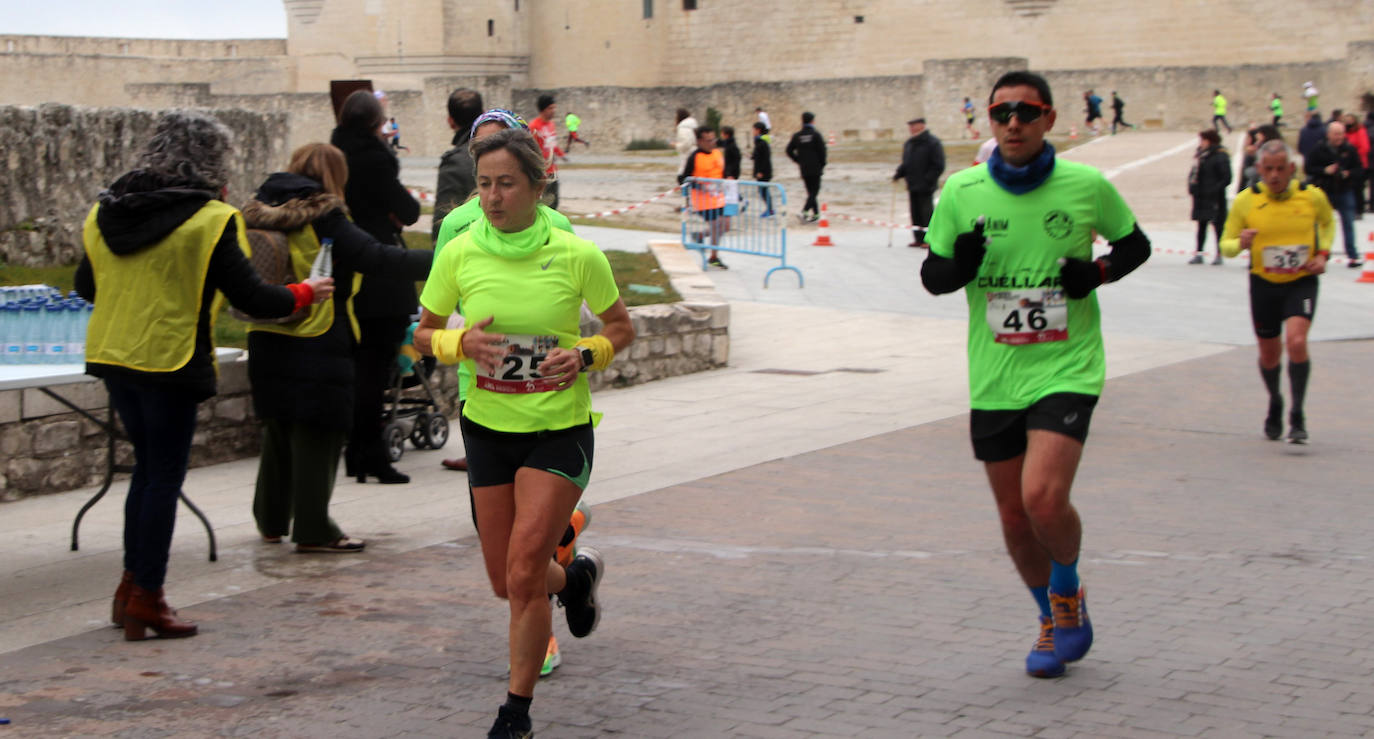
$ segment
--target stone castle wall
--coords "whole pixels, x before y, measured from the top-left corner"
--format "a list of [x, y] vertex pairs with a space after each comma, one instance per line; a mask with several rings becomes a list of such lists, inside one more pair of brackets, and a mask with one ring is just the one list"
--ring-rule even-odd
[[[103, 480], [107, 439], [98, 426], [33, 388], [0, 391], [0, 503], [29, 496], [97, 485]], [[726, 366], [729, 352], [728, 304], [699, 294], [680, 303], [634, 307], [629, 310], [637, 333], [636, 342], [605, 371], [591, 374], [592, 389], [622, 387]], [[221, 364], [218, 395], [200, 405], [190, 464], [197, 467], [253, 456], [260, 451], [260, 427], [254, 414], [246, 360]], [[87, 382], [55, 388], [61, 395], [97, 418], [107, 418], [107, 397], [102, 383], [93, 378]], [[457, 382], [453, 368], [440, 368], [435, 372], [437, 400], [450, 420], [450, 433], [455, 440], [458, 433], [456, 416]], [[132, 463], [132, 447], [124, 441], [117, 444], [117, 459], [120, 464]], [[125, 484], [118, 481], [112, 491], [123, 494]], [[423, 398], [421, 389], [406, 392]], [[584, 334], [594, 329], [585, 325]]]
[[[0, 261], [26, 266], [76, 264], [81, 254], [81, 227], [99, 192], [131, 167], [153, 130], [158, 112], [147, 110], [96, 108], [48, 104], [37, 107], [0, 106], [0, 152], [4, 152], [5, 166], [0, 171]], [[286, 156], [286, 121], [284, 115], [236, 110], [209, 111], [234, 132], [236, 157], [229, 185], [229, 203], [244, 203], [268, 174], [282, 166]]]

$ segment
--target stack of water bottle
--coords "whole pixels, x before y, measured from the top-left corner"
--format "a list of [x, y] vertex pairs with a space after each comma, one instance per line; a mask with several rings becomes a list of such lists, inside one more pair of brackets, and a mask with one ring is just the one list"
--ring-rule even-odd
[[81, 299], [73, 291], [64, 299], [58, 289], [46, 285], [0, 286], [0, 365], [84, 363], [86, 331], [93, 305]]

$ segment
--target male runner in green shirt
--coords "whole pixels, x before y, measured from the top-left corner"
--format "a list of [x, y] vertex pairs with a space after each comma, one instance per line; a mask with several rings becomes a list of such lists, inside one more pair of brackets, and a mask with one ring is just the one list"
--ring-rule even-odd
[[[985, 464], [1011, 558], [1040, 608], [1041, 633], [1026, 661], [1027, 672], [1039, 678], [1063, 675], [1066, 663], [1081, 659], [1092, 644], [1092, 632], [1076, 570], [1082, 527], [1069, 496], [1093, 410], [1105, 380], [1105, 360], [1095, 288], [1128, 274], [1148, 258], [1151, 246], [1113, 186], [1093, 167], [1056, 159], [1053, 146], [1043, 139], [1056, 120], [1049, 86], [1038, 74], [1012, 71], [998, 80], [990, 97], [989, 118], [998, 147], [987, 162], [949, 177], [926, 235], [931, 251], [921, 270], [923, 285], [935, 295], [965, 289], [969, 310], [968, 353], [972, 439], [975, 457]], [[1092, 241], [1098, 233], [1110, 240], [1112, 253], [1093, 260]]]

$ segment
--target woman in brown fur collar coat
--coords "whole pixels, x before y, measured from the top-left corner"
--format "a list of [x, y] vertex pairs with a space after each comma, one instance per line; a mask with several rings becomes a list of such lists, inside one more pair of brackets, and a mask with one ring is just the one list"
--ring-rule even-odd
[[358, 338], [352, 305], [359, 274], [420, 281], [428, 275], [433, 252], [408, 250], [381, 243], [350, 221], [342, 196], [348, 173], [343, 152], [331, 145], [316, 142], [295, 150], [287, 172], [272, 173], [242, 210], [248, 227], [285, 233], [296, 270], [308, 269], [324, 242], [332, 241], [332, 267], [336, 288], [332, 302], [318, 306], [300, 320], [283, 324], [253, 324], [249, 331], [249, 371], [255, 410], [263, 425], [262, 451], [253, 508], [257, 525], [266, 543], [277, 543], [289, 532], [298, 552], [357, 552], [364, 548], [364, 541], [346, 536], [327, 514], [339, 458], [353, 420], [354, 382], [353, 350]]

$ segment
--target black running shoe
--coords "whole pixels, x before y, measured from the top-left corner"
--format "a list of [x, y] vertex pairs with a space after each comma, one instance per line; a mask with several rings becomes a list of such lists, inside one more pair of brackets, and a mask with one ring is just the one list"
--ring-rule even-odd
[[726, 264], [721, 261], [719, 257], [715, 257], [708, 260], [708, 264], [723, 270], [728, 270], [729, 268]]
[[534, 737], [531, 720], [527, 714], [519, 713], [502, 704], [498, 711], [498, 715], [488, 734], [488, 739], [528, 739]]
[[604, 573], [604, 564], [598, 551], [591, 547], [580, 547], [572, 563], [567, 567], [566, 572], [569, 584], [563, 592], [568, 594], [566, 600], [563, 594], [559, 594], [559, 602], [563, 606], [570, 632], [574, 637], [584, 638], [594, 631], [599, 621], [600, 611], [596, 595], [600, 580]]
[[1302, 415], [1292, 414], [1289, 422], [1290, 428], [1288, 436], [1288, 442], [1292, 444], [1306, 444], [1308, 440], [1309, 436], [1305, 428], [1305, 419]]
[[1281, 398], [1276, 400], [1271, 400], [1269, 411], [1264, 423], [1264, 432], [1266, 437], [1270, 440], [1278, 440], [1282, 435], [1283, 428], [1282, 423], [1283, 403]]

